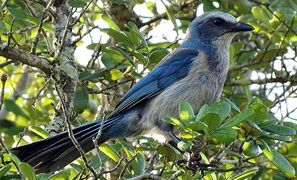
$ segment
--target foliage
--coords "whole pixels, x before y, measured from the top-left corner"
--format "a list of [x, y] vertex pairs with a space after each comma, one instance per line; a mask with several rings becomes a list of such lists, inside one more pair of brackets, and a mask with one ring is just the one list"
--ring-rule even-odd
[[[205, 105], [195, 113], [188, 102], [180, 102], [179, 117], [165, 117], [164, 121], [177, 127], [175, 133], [186, 143], [180, 145], [180, 149], [189, 151], [188, 157], [166, 144], [161, 144], [146, 136], [136, 137], [132, 140], [118, 139], [111, 143], [105, 143], [99, 147], [99, 156], [94, 153], [86, 153], [91, 165], [101, 177], [106, 179], [139, 177], [146, 178], [209, 179], [284, 179], [295, 176], [297, 166], [296, 123], [296, 92], [297, 88], [296, 63], [297, 20], [296, 15], [297, 4], [294, 0], [236, 1], [164, 1], [160, 4], [154, 1], [134, 0], [114, 0], [110, 1], [98, 0], [68, 0], [68, 6], [62, 1], [53, 2], [47, 9], [47, 1], [18, 0], [1, 1], [0, 9], [0, 72], [3, 92], [0, 98], [0, 124], [2, 157], [0, 161], [0, 176], [7, 179], [23, 177], [29, 179], [69, 179], [88, 178], [92, 175], [83, 160], [79, 159], [55, 174], [36, 174], [28, 164], [19, 161], [17, 157], [5, 150], [5, 146], [20, 145], [48, 137], [53, 131], [46, 126], [50, 124], [65, 111], [74, 126], [108, 115], [121, 97], [136, 80], [142, 77], [173, 49], [178, 47], [179, 39], [185, 32], [188, 25], [195, 15], [197, 6], [203, 7], [203, 11], [219, 10], [233, 14], [241, 21], [251, 24], [256, 28], [251, 35], [243, 34], [236, 37], [230, 48], [230, 59], [229, 72], [221, 100], [211, 105]], [[91, 54], [88, 58], [77, 54], [84, 45]], [[60, 6], [68, 9], [71, 15], [58, 16]], [[149, 18], [136, 11], [140, 5], [150, 13]], [[163, 29], [158, 32], [161, 36], [153, 32], [164, 23], [172, 28], [168, 30]], [[174, 32], [175, 39], [167, 35]], [[60, 104], [65, 100], [65, 108]]]

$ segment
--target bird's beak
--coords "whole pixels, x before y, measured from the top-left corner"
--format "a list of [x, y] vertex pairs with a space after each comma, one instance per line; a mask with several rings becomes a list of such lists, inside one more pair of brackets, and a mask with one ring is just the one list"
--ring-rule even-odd
[[240, 22], [236, 23], [230, 28], [231, 32], [235, 32], [246, 31], [250, 31], [254, 30], [254, 27], [248, 24], [242, 23], [243, 22]]

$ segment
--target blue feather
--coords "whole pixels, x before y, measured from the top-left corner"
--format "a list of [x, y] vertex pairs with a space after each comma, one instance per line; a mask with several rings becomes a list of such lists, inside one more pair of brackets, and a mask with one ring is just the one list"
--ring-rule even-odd
[[185, 49], [181, 48], [176, 50], [172, 53], [164, 58], [154, 69], [134, 85], [132, 87], [125, 95], [118, 104], [117, 106], [110, 116], [113, 117], [133, 107], [138, 104], [142, 103], [153, 97], [161, 92], [166, 88], [178, 81], [187, 75], [191, 68], [192, 62], [195, 60], [199, 53], [199, 51], [194, 49]]

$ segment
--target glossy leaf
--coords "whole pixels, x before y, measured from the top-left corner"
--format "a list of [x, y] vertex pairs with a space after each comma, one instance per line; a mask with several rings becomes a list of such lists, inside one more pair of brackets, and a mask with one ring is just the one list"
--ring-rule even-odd
[[74, 97], [73, 102], [74, 109], [76, 113], [80, 114], [84, 112], [84, 111], [87, 107], [89, 100], [88, 91], [86, 87], [87, 86], [77, 85], [75, 89]]
[[6, 165], [4, 165], [4, 166], [0, 168], [0, 177], [4, 176], [11, 168], [12, 166], [8, 164]]
[[241, 122], [245, 120], [249, 117], [254, 114], [254, 110], [252, 109], [247, 109], [249, 110], [240, 113], [229, 119], [219, 127], [226, 128], [228, 128], [229, 126], [229, 128], [239, 124]]
[[167, 117], [163, 119], [164, 122], [174, 125], [178, 126], [182, 128], [185, 128], [186, 127], [183, 122], [182, 122], [178, 119], [171, 117]]
[[193, 120], [195, 117], [195, 115], [191, 106], [187, 101], [181, 101], [179, 105], [179, 116], [181, 121], [185, 121], [184, 122]]
[[269, 132], [274, 133], [279, 135], [288, 136], [292, 136], [296, 134], [296, 130], [290, 127], [282, 125], [278, 125], [276, 124], [274, 125], [263, 127], [263, 129]]
[[165, 144], [162, 144], [157, 147], [157, 152], [162, 155], [170, 162], [174, 161], [176, 158], [176, 153], [172, 148]]
[[110, 158], [116, 162], [117, 162], [121, 159], [118, 157], [120, 157], [118, 153], [109, 145], [105, 143], [106, 144], [101, 144], [99, 147], [100, 151], [101, 151], [105, 154]]
[[40, 127], [38, 126], [31, 126], [27, 129], [30, 131], [38, 135], [43, 138], [44, 138], [44, 139], [49, 137], [49, 133]]
[[263, 149], [263, 152], [264, 154], [277, 168], [288, 176], [290, 177], [294, 177], [295, 175], [295, 170], [294, 168], [288, 160], [282, 155], [278, 152], [276, 150], [272, 149], [270, 151], [267, 149]]
[[255, 140], [251, 140], [244, 142], [244, 143], [242, 147], [244, 154], [248, 156], [255, 156], [259, 154], [261, 149], [260, 148], [258, 144], [257, 144]]
[[21, 173], [26, 179], [32, 180], [36, 180], [36, 176], [34, 171], [32, 167], [27, 163], [22, 162], [18, 165]]
[[229, 143], [235, 140], [237, 136], [237, 134], [236, 130], [235, 130], [231, 128], [226, 127], [224, 128], [219, 128], [214, 131], [211, 135], [216, 141], [220, 143], [223, 142], [225, 143]]
[[209, 113], [205, 115], [203, 119], [203, 121], [208, 127], [207, 132], [210, 134], [219, 126], [221, 121], [220, 122], [220, 118], [218, 114], [213, 113]]

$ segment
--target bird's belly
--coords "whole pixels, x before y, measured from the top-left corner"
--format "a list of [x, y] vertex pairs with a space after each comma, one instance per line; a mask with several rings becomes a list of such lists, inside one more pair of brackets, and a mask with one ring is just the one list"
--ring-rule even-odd
[[166, 89], [161, 93], [154, 98], [146, 105], [145, 110], [141, 118], [141, 122], [144, 128], [149, 130], [156, 126], [157, 122], [168, 116], [178, 117], [178, 111], [179, 103], [184, 100], [190, 103], [195, 113], [197, 113], [201, 107], [205, 104], [213, 103], [220, 97], [222, 89], [223, 84], [219, 82], [217, 77], [211, 77], [211, 74], [204, 74], [195, 79], [190, 79], [191, 83], [188, 79], [184, 79], [172, 85]]

